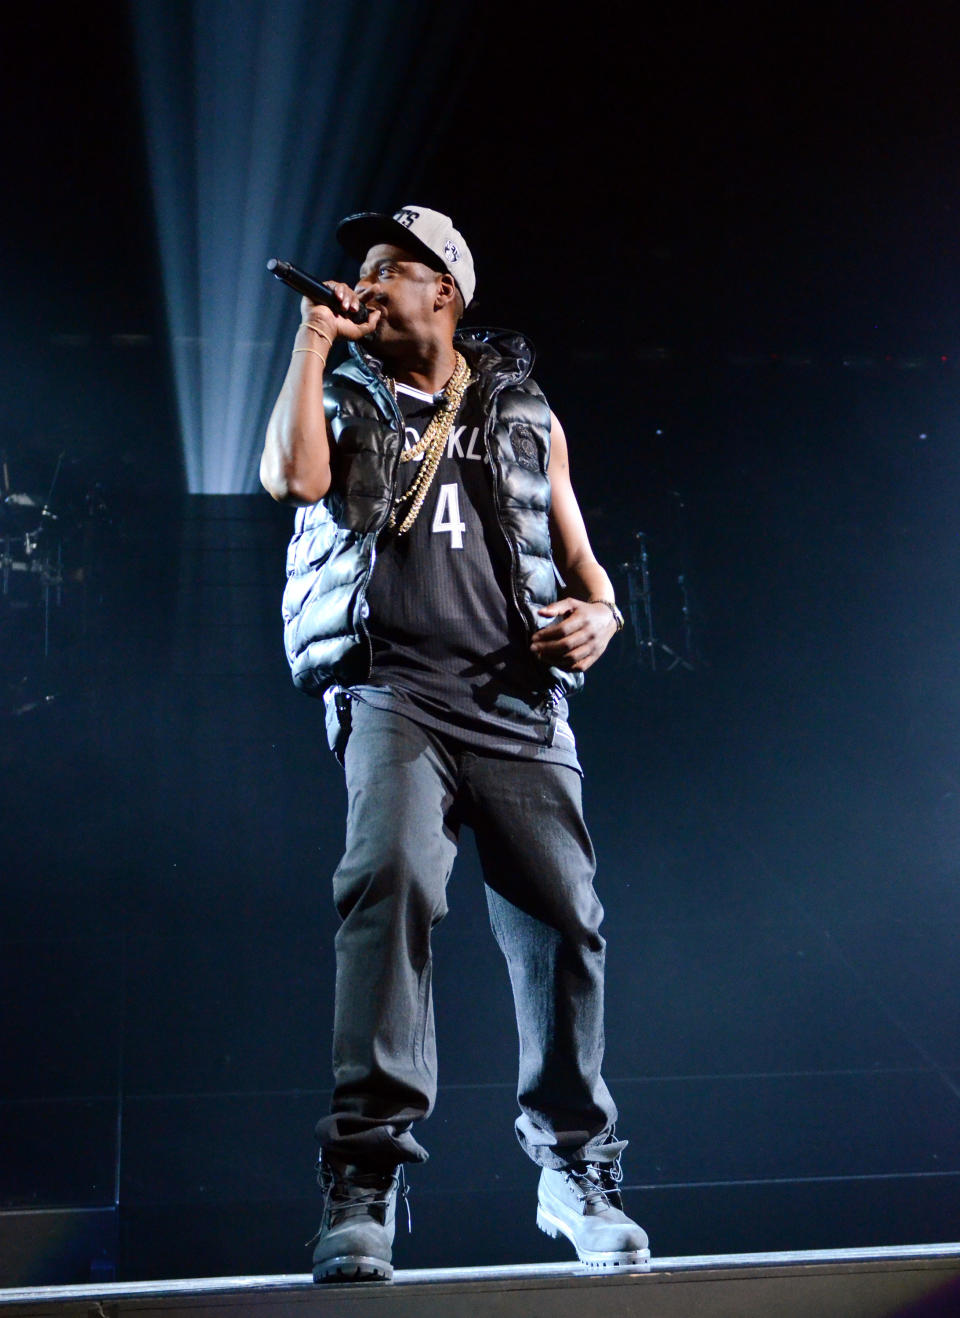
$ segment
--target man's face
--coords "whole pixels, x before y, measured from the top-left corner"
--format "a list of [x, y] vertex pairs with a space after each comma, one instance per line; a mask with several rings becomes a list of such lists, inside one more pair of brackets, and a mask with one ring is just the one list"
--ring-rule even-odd
[[432, 322], [438, 275], [410, 253], [390, 244], [381, 244], [370, 248], [361, 267], [355, 290], [367, 306], [381, 310], [381, 320], [373, 336], [375, 341], [387, 346], [391, 341], [416, 337]]

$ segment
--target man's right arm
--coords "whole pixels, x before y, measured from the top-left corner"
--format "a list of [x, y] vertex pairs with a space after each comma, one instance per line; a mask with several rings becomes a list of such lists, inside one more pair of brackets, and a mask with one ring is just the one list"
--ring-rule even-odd
[[[325, 496], [331, 485], [331, 438], [324, 413], [323, 378], [327, 358], [337, 337], [360, 339], [375, 330], [380, 313], [374, 310], [362, 326], [304, 297], [301, 303], [301, 320], [287, 374], [269, 421], [260, 466], [260, 482], [276, 501], [298, 505], [312, 504]], [[349, 286], [340, 283], [329, 283], [347, 311], [356, 311], [361, 301]]]

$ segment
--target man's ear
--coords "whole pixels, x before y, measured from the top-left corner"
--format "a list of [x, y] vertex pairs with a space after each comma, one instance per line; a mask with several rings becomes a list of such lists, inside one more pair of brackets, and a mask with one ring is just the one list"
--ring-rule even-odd
[[457, 294], [456, 284], [452, 276], [447, 272], [437, 273], [434, 309], [439, 310], [455, 301]]

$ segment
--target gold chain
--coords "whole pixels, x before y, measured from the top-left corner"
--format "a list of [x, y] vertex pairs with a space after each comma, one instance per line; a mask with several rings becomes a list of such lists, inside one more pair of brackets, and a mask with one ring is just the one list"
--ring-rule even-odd
[[[407, 462], [422, 456], [421, 467], [408, 489], [398, 496], [386, 524], [399, 535], [404, 534], [414, 524], [431, 485], [444, 452], [450, 432], [466, 391], [473, 379], [469, 366], [461, 353], [455, 352], [456, 362], [454, 371], [444, 390], [436, 411], [418, 442], [401, 453], [400, 462]], [[396, 526], [398, 509], [409, 501], [410, 505], [400, 525]], [[395, 383], [389, 380], [391, 391], [395, 394]]]

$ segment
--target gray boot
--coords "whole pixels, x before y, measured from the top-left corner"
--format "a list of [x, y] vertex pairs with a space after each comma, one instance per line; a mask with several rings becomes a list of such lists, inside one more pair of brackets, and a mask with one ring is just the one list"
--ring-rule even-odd
[[392, 1258], [397, 1193], [401, 1175], [399, 1169], [385, 1172], [371, 1172], [325, 1158], [321, 1161], [318, 1181], [325, 1193], [324, 1214], [313, 1255], [313, 1278], [315, 1282], [391, 1280], [393, 1275]]
[[627, 1268], [640, 1271], [649, 1271], [649, 1244], [646, 1232], [624, 1213], [618, 1186], [621, 1176], [618, 1161], [611, 1164], [584, 1164], [559, 1170], [543, 1168], [538, 1189], [537, 1226], [554, 1239], [562, 1232], [573, 1244], [582, 1263], [595, 1268]]

